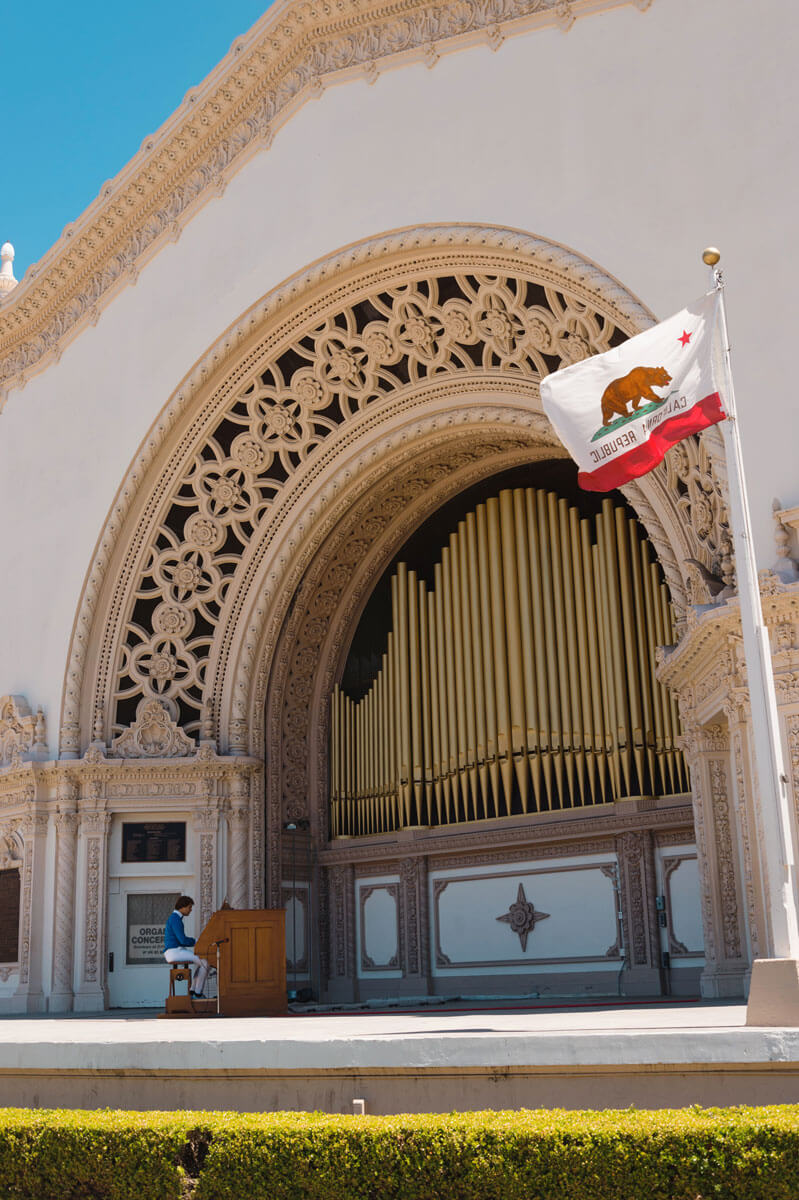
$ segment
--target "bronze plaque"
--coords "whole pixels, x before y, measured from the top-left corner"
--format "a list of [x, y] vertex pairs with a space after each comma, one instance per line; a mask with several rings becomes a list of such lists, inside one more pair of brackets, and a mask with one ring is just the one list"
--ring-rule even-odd
[[122, 863], [184, 862], [186, 858], [186, 823], [182, 821], [176, 822], [156, 822], [122, 823]]

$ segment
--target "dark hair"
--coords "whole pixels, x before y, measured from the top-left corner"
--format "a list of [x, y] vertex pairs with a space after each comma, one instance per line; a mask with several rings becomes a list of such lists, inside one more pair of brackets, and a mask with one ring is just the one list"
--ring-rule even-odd
[[190, 896], [180, 895], [175, 902], [175, 909], [179, 910], [190, 905], [194, 906], [194, 901]]

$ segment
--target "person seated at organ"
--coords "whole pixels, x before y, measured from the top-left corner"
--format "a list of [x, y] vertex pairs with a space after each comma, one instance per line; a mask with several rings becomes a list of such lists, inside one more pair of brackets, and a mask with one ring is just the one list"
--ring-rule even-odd
[[184, 918], [189, 916], [194, 905], [193, 898], [186, 896], [178, 896], [174, 910], [170, 915], [166, 923], [164, 939], [164, 956], [167, 963], [189, 963], [195, 966], [192, 986], [190, 993], [193, 999], [204, 999], [204, 987], [209, 968], [207, 960], [198, 957], [191, 948], [195, 945], [196, 939], [187, 935], [184, 928]]

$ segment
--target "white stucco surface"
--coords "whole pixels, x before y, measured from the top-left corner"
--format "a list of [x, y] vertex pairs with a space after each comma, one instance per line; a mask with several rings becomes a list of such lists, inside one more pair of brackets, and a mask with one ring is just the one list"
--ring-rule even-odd
[[47, 712], [51, 750], [55, 750], [67, 649], [83, 580], [115, 492], [150, 425], [190, 368], [241, 313], [282, 281], [345, 244], [414, 223], [482, 222], [519, 228], [568, 245], [612, 272], [659, 316], [666, 316], [703, 291], [707, 277], [698, 255], [710, 241], [722, 247], [729, 285], [729, 317], [758, 557], [762, 568], [774, 561], [771, 499], [799, 505], [792, 365], [796, 303], [791, 257], [784, 249], [794, 220], [796, 178], [797, 27], [789, 0], [657, 0], [645, 14], [630, 7], [578, 21], [567, 35], [553, 28], [508, 39], [495, 54], [484, 45], [445, 55], [432, 71], [420, 63], [385, 72], [372, 87], [356, 79], [307, 102], [274, 139], [233, 178], [222, 197], [202, 206], [175, 243], [169, 243], [48, 368], [10, 395], [0, 422], [0, 511], [4, 512], [0, 620], [0, 692], [22, 693]]

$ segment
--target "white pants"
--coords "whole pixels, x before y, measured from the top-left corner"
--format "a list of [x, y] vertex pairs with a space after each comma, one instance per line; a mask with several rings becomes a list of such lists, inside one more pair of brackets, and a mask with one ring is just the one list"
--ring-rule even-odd
[[172, 964], [177, 962], [195, 964], [196, 966], [193, 980], [192, 991], [202, 994], [209, 968], [207, 960], [200, 958], [189, 948], [178, 947], [164, 951], [164, 957], [167, 963]]

